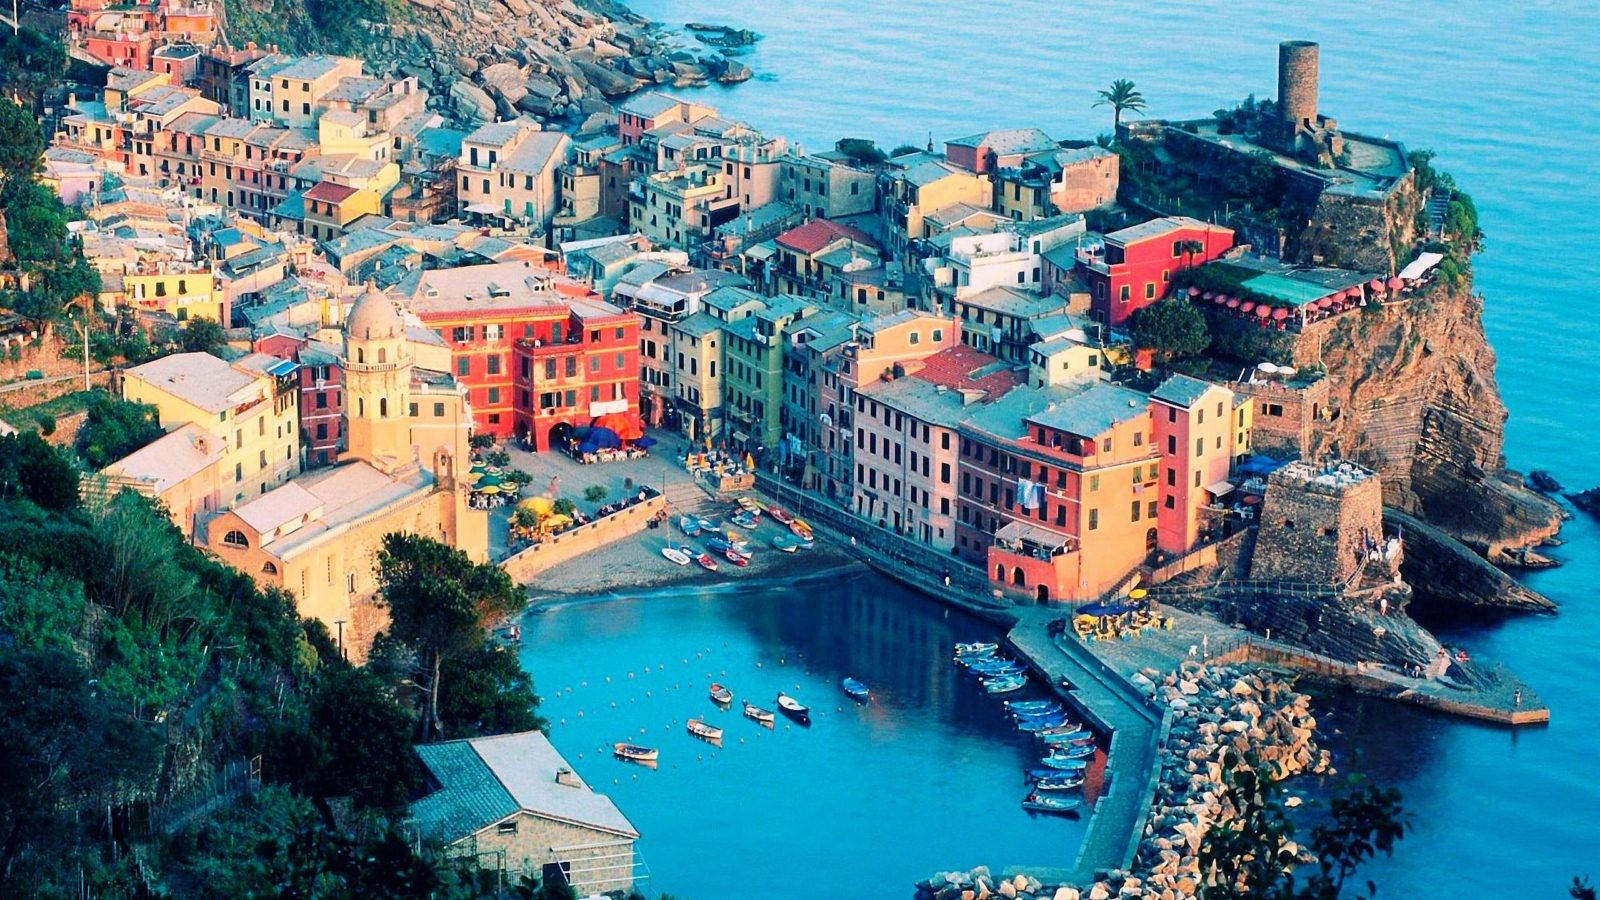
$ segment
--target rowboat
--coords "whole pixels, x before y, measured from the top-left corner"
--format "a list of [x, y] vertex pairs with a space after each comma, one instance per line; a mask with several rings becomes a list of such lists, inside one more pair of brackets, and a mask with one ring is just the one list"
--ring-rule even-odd
[[1033, 783], [1034, 789], [1038, 791], [1064, 791], [1076, 789], [1082, 786], [1084, 779], [1082, 774], [1058, 774], [1050, 777], [1037, 779]]
[[735, 552], [732, 548], [727, 548], [723, 550], [723, 557], [737, 567], [745, 567], [749, 565], [749, 559]]
[[1017, 724], [1018, 729], [1025, 732], [1032, 733], [1051, 727], [1058, 727], [1066, 722], [1064, 715], [1037, 720], [1019, 720]]
[[1071, 729], [1065, 731], [1054, 729], [1048, 729], [1035, 733], [1040, 740], [1049, 745], [1071, 746], [1081, 738], [1069, 736], [1081, 729], [1080, 723], [1066, 722], [1059, 729]]
[[774, 505], [768, 505], [766, 508], [767, 515], [774, 521], [782, 525], [789, 525], [794, 521], [794, 517], [782, 508]]
[[1019, 674], [1025, 671], [1025, 667], [1013, 660], [997, 660], [981, 665], [973, 665], [966, 667], [971, 671], [981, 677], [986, 677]]
[[1028, 768], [1024, 774], [1025, 782], [1035, 782], [1042, 779], [1064, 777], [1081, 777], [1084, 767], [1078, 766], [1071, 768], [1062, 768], [1042, 766]]
[[1055, 756], [1047, 756], [1040, 760], [1041, 765], [1053, 769], [1065, 771], [1081, 771], [1087, 768], [1088, 760], [1081, 758], [1072, 759]]
[[723, 729], [709, 724], [702, 719], [689, 719], [686, 724], [687, 729], [690, 734], [714, 743], [719, 743], [723, 736]]
[[1058, 711], [1062, 708], [1059, 703], [1052, 700], [1014, 700], [1005, 701], [1004, 705], [1015, 714], [1027, 714], [1042, 711]]
[[1052, 750], [1052, 756], [1065, 759], [1087, 759], [1095, 753], [1095, 747], [1091, 744], [1057, 747]]
[[772, 726], [775, 720], [775, 714], [771, 711], [757, 707], [746, 701], [743, 704], [743, 713], [746, 717], [765, 725]]
[[790, 531], [797, 537], [804, 541], [810, 541], [814, 540], [814, 533], [810, 526], [802, 520], [798, 519], [793, 519], [788, 525]]
[[725, 706], [731, 704], [733, 697], [730, 690], [718, 683], [711, 683], [709, 690], [709, 695], [712, 700], [718, 704]]
[[864, 703], [870, 701], [870, 690], [866, 684], [852, 677], [845, 677], [841, 682], [841, 687], [846, 694], [856, 701]]
[[742, 542], [733, 541], [725, 537], [711, 537], [705, 543], [712, 551], [723, 554], [738, 565], [744, 565], [751, 556], [747, 545]]
[[780, 692], [775, 699], [780, 710], [790, 718], [801, 724], [810, 725], [810, 708], [802, 704], [794, 698]]
[[770, 546], [782, 552], [789, 553], [794, 553], [799, 546], [799, 541], [791, 535], [780, 533], [773, 536], [770, 540]]
[[960, 643], [955, 645], [955, 654], [959, 657], [979, 657], [994, 654], [998, 649], [998, 645], [994, 643], [978, 642]]
[[708, 571], [714, 572], [718, 570], [719, 566], [715, 559], [709, 553], [701, 552], [696, 557], [696, 562]]
[[759, 512], [761, 508], [761, 504], [753, 498], [746, 496], [741, 496], [736, 499], [736, 504], [744, 510], [752, 512]]
[[674, 563], [681, 566], [686, 565], [691, 561], [690, 557], [682, 551], [673, 547], [668, 546], [662, 548], [661, 553], [665, 558]]
[[660, 750], [626, 743], [615, 743], [614, 748], [615, 755], [623, 759], [636, 762], [657, 762]]
[[987, 679], [982, 682], [986, 692], [993, 694], [1000, 694], [1012, 692], [1024, 688], [1027, 683], [1027, 679], [1021, 675], [997, 679]]
[[1074, 812], [1080, 806], [1080, 801], [1075, 798], [1056, 797], [1035, 792], [1028, 795], [1022, 802], [1022, 807], [1026, 810], [1060, 814]]
[[702, 518], [698, 520], [698, 524], [703, 532], [707, 532], [711, 533], [720, 534], [722, 530], [721, 525], [710, 519]]
[[748, 512], [743, 511], [729, 517], [729, 522], [742, 528], [747, 529], [754, 529], [756, 526], [756, 520], [754, 516]]
[[1055, 744], [1068, 743], [1075, 743], [1081, 741], [1093, 741], [1093, 734], [1089, 731], [1080, 729], [1076, 731], [1063, 733], [1059, 732], [1052, 732], [1050, 736], [1050, 741]]
[[698, 537], [702, 531], [699, 521], [693, 517], [687, 516], [683, 516], [679, 518], [679, 526], [682, 531], [690, 537]]

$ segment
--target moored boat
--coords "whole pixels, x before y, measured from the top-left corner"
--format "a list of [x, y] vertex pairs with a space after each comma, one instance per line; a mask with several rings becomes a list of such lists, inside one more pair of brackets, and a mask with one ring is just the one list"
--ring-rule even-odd
[[752, 529], [756, 527], [756, 521], [755, 516], [746, 511], [742, 511], [729, 517], [729, 522], [741, 528], [748, 529]]
[[1080, 723], [1067, 722], [1057, 728], [1053, 729], [1046, 729], [1034, 733], [1040, 740], [1049, 745], [1073, 746], [1078, 737], [1069, 736], [1082, 729]]
[[970, 643], [959, 643], [955, 645], [955, 652], [958, 657], [974, 656], [972, 657], [985, 656], [995, 653], [998, 649], [998, 644], [987, 642], [974, 642]]
[[791, 535], [780, 533], [773, 536], [770, 540], [770, 546], [782, 552], [789, 553], [795, 553], [799, 546], [799, 541]]
[[623, 759], [636, 762], [656, 762], [659, 755], [659, 749], [640, 746], [623, 742], [614, 744], [614, 754]]
[[772, 726], [775, 721], [775, 715], [772, 711], [757, 707], [747, 701], [743, 702], [743, 713], [746, 717], [765, 725]]
[[722, 533], [722, 528], [720, 524], [710, 519], [702, 518], [698, 520], [698, 524], [703, 532], [718, 534]]
[[1066, 769], [1046, 766], [1036, 766], [1026, 770], [1024, 774], [1024, 781], [1033, 782], [1043, 779], [1065, 777], [1081, 777], [1085, 767], [1081, 766]]
[[1059, 711], [1062, 707], [1054, 700], [1012, 700], [1005, 702], [1005, 706], [1014, 713], [1021, 714], [1042, 710]]
[[1066, 722], [1064, 716], [1060, 716], [1037, 720], [1019, 720], [1017, 724], [1018, 729], [1025, 732], [1032, 733], [1051, 727], [1058, 727]]
[[665, 558], [674, 563], [681, 566], [690, 564], [691, 558], [682, 551], [673, 547], [668, 546], [662, 548], [661, 553]]
[[1071, 759], [1087, 759], [1094, 754], [1095, 748], [1091, 743], [1081, 745], [1070, 745], [1062, 747], [1058, 747], [1053, 750], [1052, 755], [1058, 758]]
[[1046, 756], [1040, 760], [1041, 765], [1053, 769], [1065, 771], [1080, 771], [1087, 768], [1088, 760], [1081, 758], [1070, 759], [1057, 756]]
[[759, 512], [762, 507], [759, 501], [747, 496], [741, 496], [735, 499], [737, 504], [743, 510], [751, 512]]
[[686, 724], [688, 732], [693, 735], [714, 743], [722, 741], [723, 729], [709, 724], [702, 719], [689, 719]]
[[794, 521], [794, 517], [782, 508], [774, 505], [768, 505], [766, 508], [767, 515], [774, 521], [785, 526], [789, 525]]
[[1081, 774], [1068, 774], [1064, 773], [1034, 780], [1033, 786], [1036, 791], [1065, 791], [1077, 789], [1083, 785], [1084, 779]]
[[775, 699], [779, 708], [785, 715], [801, 724], [810, 725], [810, 708], [801, 703], [794, 698], [780, 692]]
[[711, 683], [709, 690], [709, 695], [712, 700], [720, 705], [725, 706], [731, 704], [733, 697], [731, 691], [724, 686], [718, 683]]
[[679, 518], [679, 526], [682, 531], [690, 537], [698, 537], [702, 531], [699, 521], [693, 517], [689, 516], [683, 516]]
[[1024, 676], [1018, 675], [999, 678], [985, 679], [982, 682], [985, 691], [992, 694], [1002, 694], [1020, 690], [1026, 686], [1027, 680]]
[[708, 571], [714, 572], [718, 570], [719, 566], [715, 559], [709, 553], [701, 552], [695, 557], [698, 564]]
[[1029, 794], [1022, 802], [1022, 807], [1026, 810], [1053, 813], [1070, 813], [1076, 811], [1081, 802], [1075, 798], [1058, 797], [1035, 792]]
[[788, 525], [790, 532], [803, 541], [810, 541], [814, 540], [814, 533], [810, 526], [802, 520], [798, 519], [793, 519]]
[[870, 701], [870, 690], [866, 684], [852, 677], [844, 677], [841, 682], [841, 689], [854, 700], [864, 703]]
[[738, 567], [745, 567], [749, 565], [749, 559], [739, 554], [731, 548], [728, 548], [723, 551], [723, 556], [731, 563]]

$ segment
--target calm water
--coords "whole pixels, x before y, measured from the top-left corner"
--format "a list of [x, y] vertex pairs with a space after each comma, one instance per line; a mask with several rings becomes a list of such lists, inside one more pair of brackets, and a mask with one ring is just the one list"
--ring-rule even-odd
[[[1030, 742], [1013, 729], [1000, 704], [949, 662], [954, 641], [990, 638], [993, 629], [863, 573], [823, 580], [651, 594], [566, 605], [526, 618], [524, 662], [544, 695], [551, 739], [595, 788], [611, 796], [644, 836], [638, 848], [652, 874], [646, 887], [696, 899], [746, 896], [754, 883], [774, 891], [766, 896], [909, 897], [911, 883], [942, 869], [1011, 863], [1070, 866], [1082, 839], [1083, 821], [1022, 812], [1022, 769], [1033, 760]], [[809, 729], [780, 718], [772, 731], [744, 718], [737, 707], [721, 711], [706, 696], [713, 680], [768, 710], [781, 689], [814, 708]], [[610, 745], [628, 739], [661, 749], [659, 768], [650, 770], [612, 758]], [[700, 716], [726, 729], [721, 750], [686, 734], [685, 720]], [[868, 682], [875, 696], [866, 707], [853, 703], [837, 687], [847, 674]]]
[[[1090, 107], [1096, 90], [1118, 76], [1136, 80], [1157, 116], [1201, 115], [1250, 93], [1273, 95], [1276, 42], [1303, 37], [1322, 42], [1322, 109], [1351, 130], [1402, 138], [1411, 147], [1430, 147], [1477, 199], [1489, 244], [1478, 260], [1477, 287], [1486, 298], [1488, 332], [1500, 356], [1499, 383], [1512, 414], [1506, 449], [1511, 466], [1551, 468], [1568, 485], [1600, 484], [1600, 451], [1588, 432], [1600, 391], [1590, 258], [1600, 242], [1600, 108], [1592, 89], [1600, 80], [1600, 4], [1531, 2], [1283, 4], [1254, 0], [1226, 3], [1106, 3], [811, 0], [803, 4], [765, 0], [635, 0], [637, 11], [667, 23], [707, 19], [752, 28], [767, 37], [747, 60], [763, 78], [736, 87], [701, 91], [730, 114], [819, 150], [844, 134], [871, 137], [888, 147], [1015, 125], [1038, 125], [1058, 137], [1085, 137], [1109, 128], [1109, 111]], [[1576, 872], [1600, 872], [1594, 841], [1600, 816], [1600, 779], [1594, 776], [1600, 704], [1594, 684], [1600, 665], [1600, 607], [1592, 593], [1600, 578], [1600, 534], [1590, 521], [1570, 523], [1558, 555], [1567, 565], [1530, 581], [1564, 607], [1557, 618], [1519, 618], [1447, 628], [1447, 638], [1517, 667], [1554, 709], [1551, 727], [1512, 734], [1375, 703], [1340, 705], [1332, 714], [1369, 771], [1403, 789], [1418, 827], [1394, 859], [1371, 867], [1386, 896], [1552, 896]]]

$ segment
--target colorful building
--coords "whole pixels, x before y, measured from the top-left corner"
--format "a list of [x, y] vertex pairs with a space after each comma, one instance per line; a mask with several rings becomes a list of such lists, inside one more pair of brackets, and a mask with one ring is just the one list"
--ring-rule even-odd
[[1113, 327], [1121, 327], [1134, 311], [1155, 302], [1169, 293], [1173, 276], [1179, 271], [1216, 259], [1233, 246], [1234, 234], [1232, 229], [1183, 216], [1168, 216], [1104, 235], [1103, 248], [1080, 251], [1078, 259], [1081, 273], [1091, 286], [1093, 315], [1100, 321]]
[[1237, 436], [1248, 429], [1238, 428], [1240, 415], [1235, 409], [1233, 392], [1218, 385], [1180, 374], [1169, 377], [1150, 396], [1155, 441], [1162, 454], [1158, 547], [1161, 552], [1176, 556], [1188, 551], [1219, 524], [1205, 512], [1235, 489], [1229, 478]]

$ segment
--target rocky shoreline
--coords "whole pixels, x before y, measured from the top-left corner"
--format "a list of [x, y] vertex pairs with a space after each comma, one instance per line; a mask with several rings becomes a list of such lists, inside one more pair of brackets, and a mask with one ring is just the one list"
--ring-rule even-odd
[[1199, 852], [1206, 830], [1233, 820], [1239, 814], [1225, 794], [1224, 769], [1230, 757], [1244, 758], [1277, 782], [1304, 773], [1333, 774], [1329, 752], [1317, 747], [1309, 696], [1295, 690], [1290, 677], [1237, 665], [1209, 666], [1186, 660], [1176, 672], [1165, 674], [1146, 667], [1131, 680], [1147, 697], [1167, 711], [1168, 722], [1157, 758], [1159, 767], [1152, 806], [1140, 841], [1132, 871], [1109, 871], [1090, 885], [1056, 884], [1019, 872], [997, 879], [985, 866], [962, 872], [939, 873], [916, 885], [916, 900], [981, 900], [995, 896], [1028, 900], [1107, 900], [1129, 898], [1176, 900], [1197, 896], [1201, 880]]

